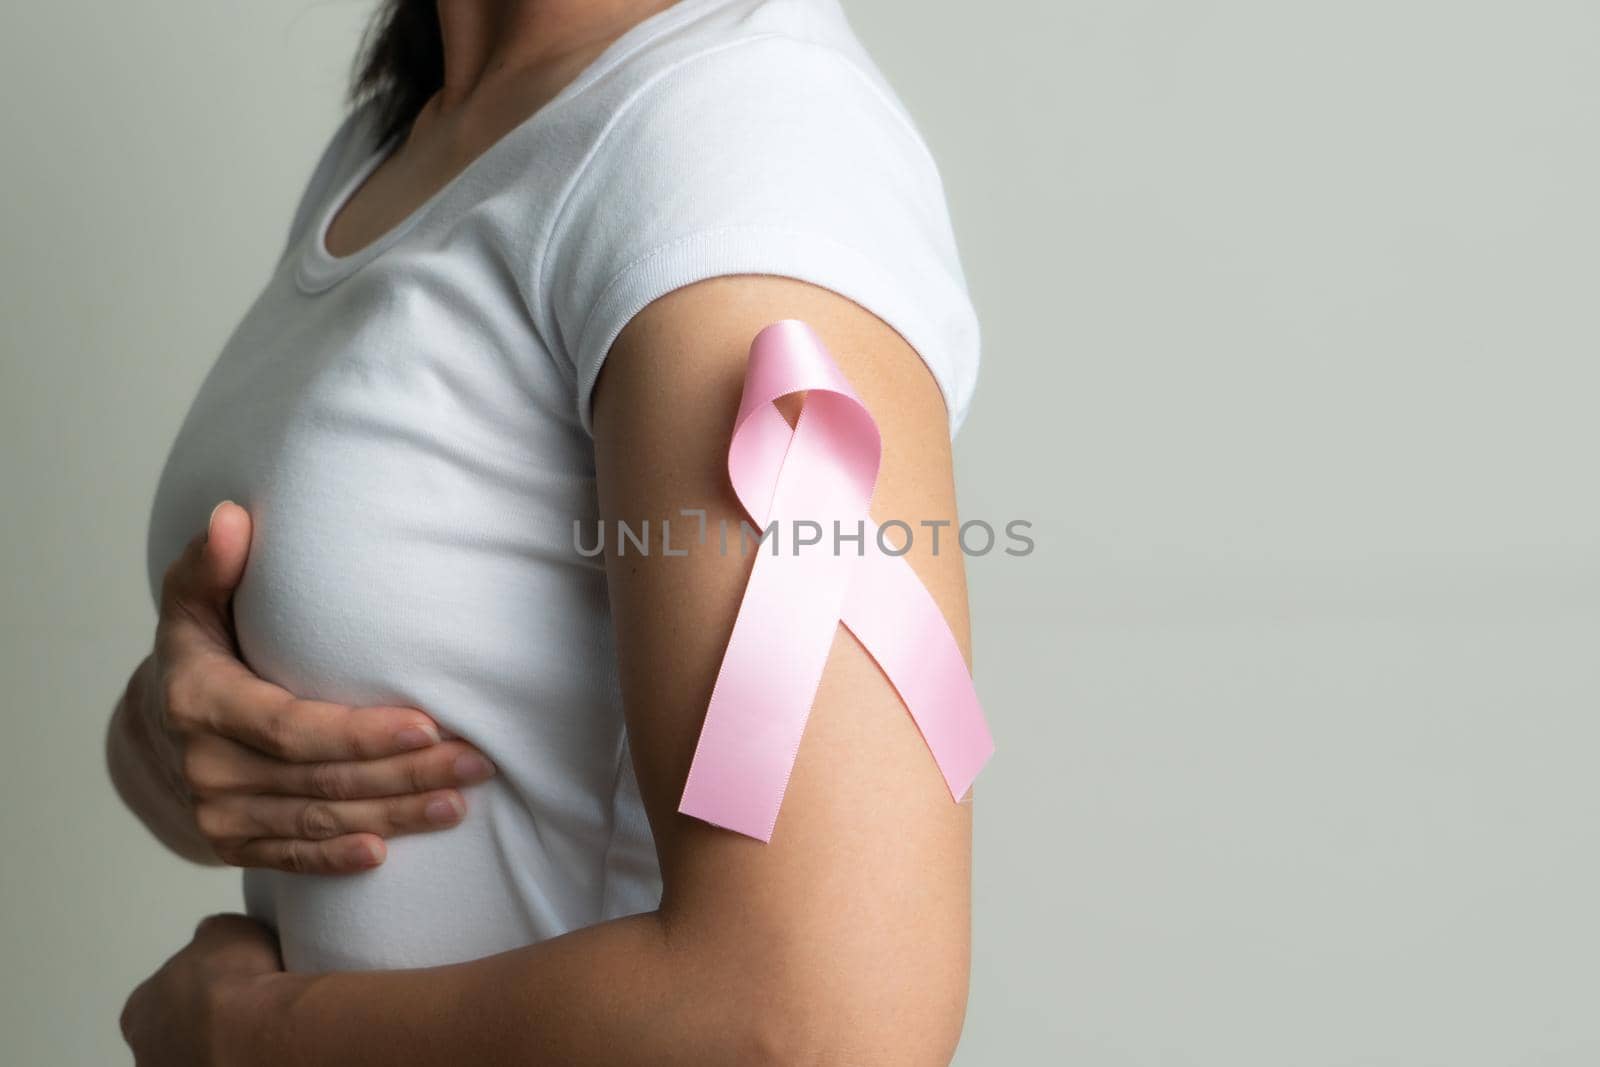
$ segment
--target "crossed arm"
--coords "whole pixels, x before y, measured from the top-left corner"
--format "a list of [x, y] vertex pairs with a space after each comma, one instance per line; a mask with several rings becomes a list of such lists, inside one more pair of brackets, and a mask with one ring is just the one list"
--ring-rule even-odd
[[[953, 803], [934, 762], [895, 692], [851, 634], [838, 630], [771, 843], [764, 844], [678, 814], [675, 808], [752, 560], [710, 545], [683, 557], [607, 556], [630, 748], [658, 848], [664, 887], [660, 908], [468, 963], [419, 970], [212, 977], [205, 992], [228, 1063], [317, 1064], [765, 1063], [932, 1064], [949, 1062], [959, 1037], [966, 1003], [969, 961], [970, 805]], [[784, 278], [740, 276], [700, 282], [663, 297], [635, 317], [613, 347], [597, 388], [594, 424], [601, 513], [607, 523], [678, 516], [679, 509], [705, 507], [709, 524], [744, 517], [725, 479], [726, 448], [750, 340], [761, 327], [782, 318], [806, 319], [827, 344], [883, 430], [884, 459], [872, 512], [912, 522], [956, 520], [947, 416], [936, 384], [905, 340], [870, 314], [836, 294]], [[917, 544], [907, 556], [968, 652], [967, 612], [961, 555]]]

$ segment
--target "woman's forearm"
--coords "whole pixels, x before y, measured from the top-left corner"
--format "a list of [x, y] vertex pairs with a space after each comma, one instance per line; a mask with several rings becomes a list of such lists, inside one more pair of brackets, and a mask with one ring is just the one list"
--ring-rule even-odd
[[136, 817], [166, 846], [181, 857], [200, 864], [218, 865], [222, 862], [201, 835], [178, 790], [161, 767], [146, 705], [147, 676], [153, 661], [148, 656], [133, 673], [109, 720], [105, 744], [108, 773], [119, 796]]
[[536, 945], [461, 964], [415, 970], [274, 975], [232, 995], [219, 1007], [224, 1047], [239, 1052], [238, 1064], [302, 1067], [409, 1064], [420, 1067], [568, 1064], [757, 1064], [794, 1061], [796, 1052], [816, 1046], [794, 1025], [799, 1001], [778, 993], [779, 983], [752, 970], [764, 953], [722, 957], [698, 939], [674, 939], [658, 911], [597, 924]]

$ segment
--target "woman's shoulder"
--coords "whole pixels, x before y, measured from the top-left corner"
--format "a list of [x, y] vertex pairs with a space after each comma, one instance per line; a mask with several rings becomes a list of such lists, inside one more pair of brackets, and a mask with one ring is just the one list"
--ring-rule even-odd
[[[607, 72], [615, 80], [604, 106], [610, 117], [608, 138], [629, 132], [628, 115], [674, 120], [666, 125], [680, 133], [699, 116], [703, 125], [779, 106], [785, 110], [765, 117], [770, 121], [804, 119], [799, 104], [814, 114], [831, 112], [835, 120], [882, 122], [923, 151], [915, 122], [889, 81], [847, 21], [837, 0], [700, 0], [707, 9], [701, 17], [690, 18], [619, 58], [615, 69]], [[661, 128], [662, 123], [635, 123], [631, 129]]]
[[677, 287], [720, 274], [767, 274], [796, 278], [844, 295], [877, 315], [913, 343], [948, 391], [953, 427], [960, 423], [978, 368], [978, 334], [938, 167], [910, 114], [837, 11], [835, 0], [722, 0], [701, 25], [674, 37], [669, 48], [632, 58], [584, 109], [594, 121], [589, 151], [558, 210], [541, 271], [558, 336], [577, 367], [581, 413], [603, 357], [627, 320], [652, 300]]
[[560, 217], [590, 249], [597, 230], [629, 236], [631, 244], [652, 236], [668, 239], [689, 229], [747, 227], [794, 230], [831, 224], [834, 236], [869, 242], [885, 225], [917, 228], [950, 255], [954, 253], [940, 168], [910, 113], [846, 21], [836, 0], [679, 0], [687, 6], [683, 22], [615, 58], [580, 94], [591, 98], [574, 106], [570, 131], [587, 146], [567, 184]]

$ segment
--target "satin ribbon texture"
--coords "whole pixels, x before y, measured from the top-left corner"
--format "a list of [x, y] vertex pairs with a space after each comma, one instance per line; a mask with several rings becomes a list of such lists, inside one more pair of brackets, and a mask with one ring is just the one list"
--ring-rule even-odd
[[[802, 320], [771, 323], [753, 339], [727, 462], [733, 488], [757, 531], [778, 522], [778, 552], [760, 545], [719, 671], [678, 811], [768, 843], [838, 624], [845, 624], [888, 677], [918, 727], [954, 799], [960, 801], [995, 748], [962, 653], [939, 607], [904, 558], [883, 552], [868, 512], [881, 460], [881, 439], [875, 421], [815, 332]], [[789, 537], [797, 522], [819, 523], [823, 542], [796, 550]], [[773, 402], [803, 391], [802, 412], [792, 428]]]

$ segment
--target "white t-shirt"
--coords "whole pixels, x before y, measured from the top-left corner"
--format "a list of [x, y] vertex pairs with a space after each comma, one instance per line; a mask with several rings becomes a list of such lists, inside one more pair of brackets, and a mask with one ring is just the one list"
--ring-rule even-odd
[[846, 295], [900, 331], [932, 369], [957, 429], [972, 394], [979, 340], [935, 164], [907, 113], [852, 33], [836, 0], [683, 0], [627, 31], [552, 101], [505, 136], [394, 229], [351, 257], [331, 257], [321, 241], [327, 222], [382, 156], [365, 107], [345, 119], [315, 167], [276, 270], [208, 373], [176, 439], [156, 493], [147, 549], [150, 587], [223, 497], [253, 513], [255, 541], [233, 606], [242, 654], [256, 673], [301, 695], [354, 704], [413, 704], [486, 752], [501, 773], [468, 791], [469, 816], [451, 830], [393, 838], [380, 869], [342, 878], [245, 871], [247, 909], [278, 926], [288, 966], [304, 970], [422, 966], [479, 957], [658, 905], [661, 879], [627, 748], [602, 562], [577, 551], [574, 519], [592, 545], [596, 509], [589, 396], [608, 347], [631, 316], [662, 293], [714, 275], [760, 272], [803, 279]]

